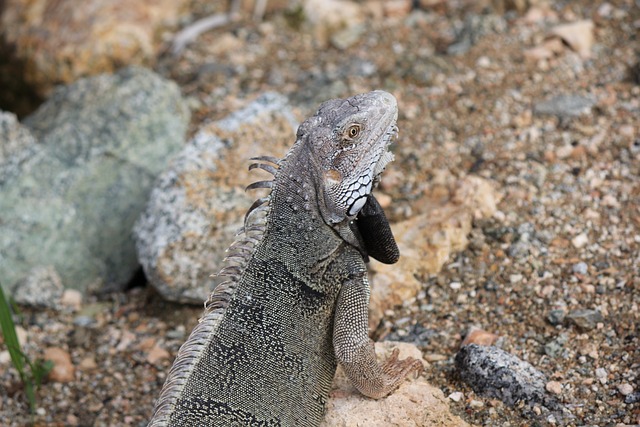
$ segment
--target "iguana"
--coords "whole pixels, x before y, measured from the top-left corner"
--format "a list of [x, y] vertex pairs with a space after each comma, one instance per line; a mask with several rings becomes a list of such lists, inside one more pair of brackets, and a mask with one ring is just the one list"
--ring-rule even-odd
[[267, 156], [257, 157], [249, 169], [260, 168], [274, 175], [274, 179], [250, 184], [247, 189], [268, 188], [270, 195], [258, 199], [247, 211], [244, 228], [230, 248], [220, 275], [228, 276], [228, 280], [218, 285], [205, 304], [204, 314], [179, 352], [156, 404], [150, 426], [191, 426], [200, 425], [235, 426], [316, 426], [321, 422], [336, 367], [339, 362], [351, 382], [363, 395], [378, 399], [394, 391], [408, 374], [423, 369], [420, 361], [410, 358], [399, 361], [397, 349], [382, 366], [377, 363], [373, 343], [367, 335], [369, 294], [366, 265], [369, 255], [387, 264], [398, 261], [399, 252], [383, 210], [371, 193], [387, 163], [394, 159], [387, 146], [397, 137], [397, 103], [392, 95], [383, 91], [374, 91], [345, 99], [333, 99], [321, 104], [318, 111], [299, 126], [295, 144], [282, 160]]

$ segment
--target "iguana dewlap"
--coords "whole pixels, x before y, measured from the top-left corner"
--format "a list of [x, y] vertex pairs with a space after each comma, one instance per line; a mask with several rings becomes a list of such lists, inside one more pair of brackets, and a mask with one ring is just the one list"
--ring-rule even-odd
[[394, 158], [387, 148], [397, 134], [397, 103], [392, 94], [376, 91], [345, 99], [333, 99], [322, 104], [316, 114], [302, 123], [297, 132], [296, 142], [284, 158], [259, 157], [250, 168], [261, 168], [272, 173], [275, 179], [252, 184], [248, 188], [270, 188], [270, 195], [260, 199], [248, 210], [244, 230], [230, 248], [222, 274], [230, 278], [217, 287], [206, 303], [205, 313], [178, 354], [156, 405], [150, 426], [316, 426], [320, 423], [336, 367], [339, 362], [356, 388], [366, 396], [380, 398], [390, 393], [411, 373], [423, 368], [416, 359], [398, 360], [396, 352], [381, 367], [376, 360], [373, 343], [367, 336], [369, 293], [366, 264], [369, 255], [385, 263], [395, 263], [400, 255], [384, 213], [371, 192], [386, 164]]

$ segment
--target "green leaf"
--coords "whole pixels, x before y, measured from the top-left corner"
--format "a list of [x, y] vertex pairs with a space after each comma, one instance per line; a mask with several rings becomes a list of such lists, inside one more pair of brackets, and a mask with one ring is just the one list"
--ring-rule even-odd
[[[36, 385], [39, 385], [41, 380], [46, 373], [44, 368], [48, 365], [39, 361], [35, 365], [31, 363], [27, 356], [22, 352], [20, 344], [18, 340], [10, 306], [8, 301], [1, 286], [0, 287], [0, 327], [13, 364], [18, 373], [23, 384], [29, 405], [31, 414], [35, 414], [36, 406], [36, 402], [33, 379], [36, 378]], [[25, 362], [30, 366], [31, 375], [27, 375], [25, 371]]]
[[24, 356], [21, 350], [20, 344], [18, 340], [9, 304], [5, 296], [1, 286], [0, 287], [0, 327], [13, 364], [20, 376], [23, 382], [25, 381], [24, 360]]

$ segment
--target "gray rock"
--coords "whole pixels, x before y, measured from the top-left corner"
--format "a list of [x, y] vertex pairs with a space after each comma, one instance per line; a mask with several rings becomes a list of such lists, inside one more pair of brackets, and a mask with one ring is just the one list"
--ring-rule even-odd
[[580, 116], [584, 114], [589, 114], [592, 108], [595, 104], [594, 98], [577, 95], [561, 95], [539, 103], [534, 106], [534, 113], [540, 115], [554, 115], [563, 119]]
[[580, 262], [573, 265], [572, 268], [573, 273], [582, 275], [586, 275], [588, 271], [588, 267], [586, 263], [584, 262]]
[[0, 111], [0, 187], [7, 181], [18, 173], [22, 164], [34, 155], [37, 148], [37, 141], [28, 129], [24, 126], [20, 124], [16, 116], [11, 113]]
[[470, 14], [465, 17], [464, 23], [456, 35], [456, 41], [447, 48], [447, 53], [451, 55], [461, 55], [466, 53], [483, 37], [494, 32], [498, 34], [507, 30], [507, 22], [503, 16], [495, 14], [485, 14], [481, 15], [475, 14]]
[[566, 316], [566, 314], [565, 310], [561, 309], [553, 309], [555, 310], [551, 310], [547, 316], [547, 319], [551, 325], [558, 325], [563, 323]]
[[205, 125], [173, 160], [157, 182], [146, 208], [135, 225], [134, 232], [138, 256], [149, 282], [168, 300], [201, 304], [208, 296], [217, 281], [209, 276], [221, 268], [226, 248], [233, 242], [235, 234], [242, 226], [245, 212], [256, 197], [246, 194], [242, 189], [253, 181], [264, 179], [248, 173], [249, 158], [260, 154], [283, 155], [295, 139], [296, 122], [286, 98], [277, 94], [265, 94], [245, 108], [220, 121]]
[[600, 311], [588, 309], [578, 309], [572, 311], [568, 313], [567, 318], [571, 323], [577, 326], [580, 330], [584, 331], [588, 331], [594, 329], [598, 323], [603, 321], [603, 317]]
[[170, 156], [182, 146], [189, 118], [188, 112], [176, 85], [145, 69], [130, 68], [113, 75], [104, 75], [82, 80], [59, 90], [25, 122], [39, 142], [34, 143], [25, 129], [7, 133], [25, 138], [25, 142], [3, 141], [1, 146], [24, 147], [7, 149], [0, 168], [3, 179], [0, 183], [0, 275], [6, 288], [29, 275], [34, 267], [54, 265], [64, 286], [85, 291], [89, 285], [105, 284], [118, 289], [126, 284], [138, 267], [131, 231], [134, 222], [143, 208], [155, 178], [165, 166]]
[[16, 283], [14, 287], [13, 297], [16, 302], [20, 304], [40, 307], [44, 307], [56, 309], [60, 307], [60, 303], [64, 290], [61, 280], [57, 272], [53, 266], [39, 266], [33, 268], [24, 279]]
[[553, 358], [557, 357], [562, 356], [565, 351], [564, 347], [568, 340], [568, 336], [565, 334], [561, 334], [555, 339], [545, 343], [544, 348], [545, 354]]
[[455, 358], [455, 366], [461, 380], [470, 386], [478, 394], [492, 398], [498, 398], [511, 407], [521, 402], [530, 407], [537, 405], [553, 410], [559, 409], [559, 405], [555, 398], [548, 394], [545, 389], [547, 380], [544, 374], [537, 370], [530, 364], [496, 347], [488, 347], [471, 344], [461, 348]]
[[528, 241], [518, 241], [509, 246], [507, 252], [509, 257], [514, 258], [521, 258], [525, 257], [530, 253], [531, 245]]
[[331, 44], [335, 47], [341, 50], [345, 50], [354, 45], [355, 45], [366, 31], [366, 28], [364, 24], [360, 24], [356, 25], [350, 26], [342, 30], [337, 32], [331, 36]]

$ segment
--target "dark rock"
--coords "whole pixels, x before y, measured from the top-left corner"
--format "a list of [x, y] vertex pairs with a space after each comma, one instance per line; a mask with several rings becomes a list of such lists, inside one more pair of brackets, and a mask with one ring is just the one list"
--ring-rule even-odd
[[640, 391], [638, 391], [627, 395], [625, 398], [625, 403], [628, 404], [632, 404], [640, 402]]
[[560, 406], [556, 399], [546, 392], [545, 387], [547, 380], [544, 374], [537, 370], [530, 364], [496, 347], [488, 347], [471, 344], [461, 348], [455, 358], [455, 366], [460, 379], [467, 384], [477, 393], [486, 397], [499, 399], [509, 406], [514, 406], [521, 402], [530, 407], [539, 405], [551, 410], [558, 410]]
[[25, 122], [39, 143], [23, 142], [25, 152], [15, 147], [0, 167], [2, 178], [0, 182], [0, 274], [2, 285], [10, 289], [36, 267], [52, 265], [59, 275], [63, 286], [83, 290], [90, 286], [107, 285], [112, 288], [122, 288], [130, 279], [138, 267], [131, 231], [134, 222], [143, 208], [152, 185], [171, 155], [182, 146], [189, 119], [188, 111], [176, 85], [145, 69], [130, 68], [113, 75], [104, 75], [80, 80], [69, 86], [61, 88]]
[[438, 331], [433, 329], [427, 328], [419, 324], [414, 324], [409, 327], [406, 335], [401, 335], [394, 331], [385, 337], [385, 341], [395, 341], [412, 343], [420, 347], [425, 347], [431, 342], [432, 338], [438, 336]]
[[547, 316], [547, 320], [548, 320], [550, 324], [555, 326], [563, 323], [566, 316], [565, 310], [561, 309], [554, 309], [556, 310], [551, 310]]
[[567, 316], [567, 319], [573, 324], [583, 331], [588, 331], [594, 329], [598, 323], [603, 321], [603, 317], [601, 313], [597, 310], [585, 309], [572, 310]]

